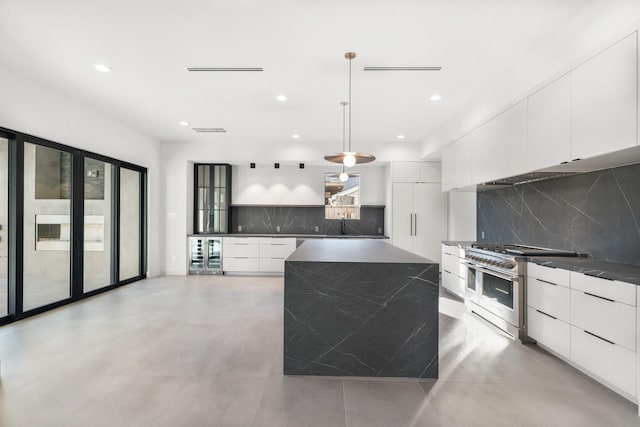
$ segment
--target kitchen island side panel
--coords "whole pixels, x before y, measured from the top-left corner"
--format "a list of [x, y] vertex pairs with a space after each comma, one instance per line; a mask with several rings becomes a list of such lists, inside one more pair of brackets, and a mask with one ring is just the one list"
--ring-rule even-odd
[[438, 378], [438, 263], [323, 262], [285, 261], [284, 321], [284, 374], [292, 375]]

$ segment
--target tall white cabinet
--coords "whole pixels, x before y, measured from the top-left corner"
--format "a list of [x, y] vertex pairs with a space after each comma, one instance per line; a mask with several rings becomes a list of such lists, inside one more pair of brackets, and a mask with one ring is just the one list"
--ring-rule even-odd
[[[448, 211], [447, 194], [441, 191], [439, 162], [393, 162], [392, 167], [392, 241], [393, 245], [440, 263], [441, 259], [441, 242], [447, 239], [448, 218]], [[413, 174], [406, 172], [412, 170], [418, 172]], [[420, 164], [418, 169], [415, 163]]]

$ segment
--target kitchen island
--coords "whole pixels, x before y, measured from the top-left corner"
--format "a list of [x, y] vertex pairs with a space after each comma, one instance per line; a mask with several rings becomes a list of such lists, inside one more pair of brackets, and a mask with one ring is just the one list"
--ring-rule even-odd
[[324, 239], [306, 241], [285, 260], [284, 319], [284, 374], [291, 375], [438, 378], [438, 264], [379, 240], [350, 240]]

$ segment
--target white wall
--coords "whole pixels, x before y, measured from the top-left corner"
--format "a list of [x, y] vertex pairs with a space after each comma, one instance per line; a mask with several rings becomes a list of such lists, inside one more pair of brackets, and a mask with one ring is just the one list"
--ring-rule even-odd
[[[324, 201], [324, 172], [340, 172], [342, 168], [329, 164], [325, 166], [306, 166], [301, 170], [297, 164], [281, 165], [279, 169], [275, 169], [273, 164], [258, 164], [255, 169], [250, 169], [249, 164], [233, 165], [232, 187], [232, 204], [241, 204], [316, 205], [322, 205]], [[361, 205], [385, 205], [385, 196], [384, 165], [365, 165], [352, 168], [351, 172], [361, 172]]]
[[476, 241], [476, 192], [454, 192], [449, 192], [449, 240], [456, 241]]
[[83, 103], [59, 93], [55, 90], [25, 78], [0, 65], [0, 98], [3, 104], [0, 108], [0, 126], [36, 136], [63, 144], [130, 162], [148, 168], [148, 208], [149, 212], [148, 271], [151, 276], [165, 274], [161, 255], [164, 244], [160, 227], [161, 198], [163, 194], [160, 190], [160, 166], [159, 143], [153, 139], [140, 133]]

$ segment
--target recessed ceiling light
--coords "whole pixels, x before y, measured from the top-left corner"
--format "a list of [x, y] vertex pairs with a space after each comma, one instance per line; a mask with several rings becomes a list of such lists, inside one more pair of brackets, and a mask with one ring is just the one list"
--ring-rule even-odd
[[287, 100], [287, 97], [283, 94], [281, 94], [276, 97], [276, 98], [278, 101], [283, 102]]
[[94, 68], [98, 71], [105, 73], [111, 72], [112, 70], [111, 68], [103, 64], [96, 64]]
[[186, 121], [180, 121], [179, 124], [183, 126], [189, 126], [189, 123]]
[[300, 138], [300, 135], [298, 134], [294, 134], [293, 133], [292, 138], [296, 139]]
[[404, 134], [401, 134], [397, 135], [397, 138], [400, 139], [404, 139], [405, 137], [405, 135]]
[[431, 101], [437, 101], [441, 100], [441, 95], [437, 94], [433, 94], [430, 98]]

